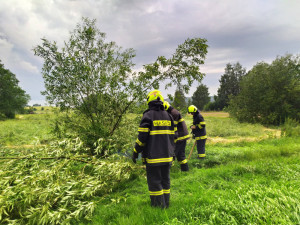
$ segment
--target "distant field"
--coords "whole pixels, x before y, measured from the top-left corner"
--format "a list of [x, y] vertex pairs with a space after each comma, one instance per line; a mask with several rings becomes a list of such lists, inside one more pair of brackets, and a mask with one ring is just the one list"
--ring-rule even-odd
[[[258, 124], [240, 123], [234, 119], [229, 117], [229, 114], [225, 112], [200, 112], [203, 116], [206, 123], [206, 129], [208, 138], [207, 142], [208, 144], [223, 143], [239, 142], [248, 141], [258, 141], [266, 138], [273, 137], [280, 137], [281, 133], [280, 128], [268, 128]], [[184, 118], [188, 127], [192, 124], [192, 119], [193, 119], [191, 115], [186, 114]]]
[[8, 146], [7, 145], [13, 146], [28, 145], [32, 145], [37, 142], [41, 142], [44, 143], [51, 139], [52, 135], [50, 134], [52, 118], [52, 114], [38, 114], [16, 115], [16, 119], [3, 121], [0, 121], [0, 145]]
[[[15, 120], [0, 121], [0, 145], [32, 145], [34, 142], [39, 141], [44, 143], [53, 137], [50, 132], [54, 116], [53, 113], [54, 108], [48, 106], [41, 110], [42, 107], [34, 107], [38, 109], [35, 114], [17, 115]], [[258, 124], [239, 123], [233, 119], [229, 117], [228, 113], [224, 112], [203, 112], [202, 114], [207, 124], [206, 126], [208, 138], [208, 143], [223, 143], [245, 141], [255, 141], [274, 136], [279, 137], [280, 135], [280, 129], [268, 128]], [[192, 123], [192, 116], [187, 114], [184, 117], [188, 128]], [[136, 115], [131, 113], [129, 116], [133, 119]]]
[[[42, 107], [34, 107], [38, 109], [35, 114], [17, 115], [15, 120], [0, 121], [0, 145], [31, 145], [38, 140], [44, 143], [53, 137], [50, 133], [51, 125], [54, 117], [53, 112], [54, 108], [48, 106], [41, 110]], [[273, 136], [280, 137], [280, 129], [268, 128], [258, 124], [240, 123], [229, 117], [228, 113], [222, 112], [203, 112], [202, 114], [207, 124], [206, 126], [208, 138], [208, 143], [224, 143], [240, 141], [255, 141]], [[192, 116], [187, 114], [184, 117], [188, 128], [192, 123]], [[133, 119], [136, 115], [131, 113], [129, 116]]]
[[37, 114], [43, 114], [52, 113], [56, 108], [57, 107], [49, 106], [35, 106], [31, 107], [25, 107], [25, 109], [33, 108], [34, 109], [34, 113]]

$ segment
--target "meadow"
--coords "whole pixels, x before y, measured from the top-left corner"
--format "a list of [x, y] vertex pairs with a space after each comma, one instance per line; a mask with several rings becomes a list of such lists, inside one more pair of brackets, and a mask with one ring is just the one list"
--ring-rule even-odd
[[[15, 120], [0, 121], [0, 224], [7, 224], [300, 224], [300, 140], [298, 136], [290, 137], [281, 136], [280, 127], [267, 127], [257, 124], [238, 123], [223, 112], [203, 113], [207, 126], [208, 138], [206, 148], [207, 158], [202, 161], [196, 160], [196, 149], [189, 161], [190, 172], [181, 172], [179, 164], [175, 161], [171, 169], [171, 193], [170, 208], [163, 210], [151, 207], [148, 193], [144, 166], [140, 161], [135, 165], [126, 157], [116, 154], [104, 160], [86, 156], [86, 152], [80, 140], [58, 140], [50, 133], [54, 114], [46, 110], [30, 115], [18, 115]], [[185, 154], [188, 155], [194, 141], [189, 139]], [[192, 117], [184, 115], [187, 125], [192, 124]]]

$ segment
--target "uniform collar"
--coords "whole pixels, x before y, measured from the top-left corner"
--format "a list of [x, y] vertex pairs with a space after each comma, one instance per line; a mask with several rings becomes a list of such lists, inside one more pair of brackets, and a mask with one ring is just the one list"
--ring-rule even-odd
[[169, 112], [173, 111], [171, 110], [174, 109], [174, 107], [170, 106], [169, 107], [167, 111]]
[[200, 112], [198, 110], [194, 113], [193, 117], [196, 117]]
[[156, 111], [160, 110], [164, 110], [163, 102], [159, 101], [151, 101], [150, 103], [149, 101], [148, 107], [149, 105], [149, 110], [156, 110]]

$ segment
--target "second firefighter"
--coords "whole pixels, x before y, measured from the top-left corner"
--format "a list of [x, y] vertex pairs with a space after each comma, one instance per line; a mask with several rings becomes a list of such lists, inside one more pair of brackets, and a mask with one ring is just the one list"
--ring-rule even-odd
[[180, 112], [173, 107], [166, 101], [164, 103], [164, 107], [167, 111], [167, 112], [171, 114], [174, 120], [175, 126], [177, 127], [177, 131], [178, 135], [176, 140], [175, 151], [175, 155], [181, 167], [181, 171], [188, 171], [189, 169], [187, 160], [185, 154], [186, 143], [189, 138], [190, 138], [188, 130], [185, 122]]

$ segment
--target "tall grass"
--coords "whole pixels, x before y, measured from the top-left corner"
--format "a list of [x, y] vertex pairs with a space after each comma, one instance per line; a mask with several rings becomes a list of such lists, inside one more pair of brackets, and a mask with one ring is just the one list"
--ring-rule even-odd
[[[249, 137], [253, 137], [260, 138], [258, 137], [268, 136], [269, 132], [270, 132], [268, 128], [268, 130], [263, 126], [259, 124], [241, 123], [232, 118], [226, 117], [213, 117], [207, 116], [209, 117], [204, 117], [206, 124], [206, 129], [208, 137], [221, 137], [226, 138]], [[189, 127], [192, 123], [193, 118], [189, 115], [186, 115], [185, 118], [186, 123]]]
[[0, 121], [0, 145], [23, 145], [27, 144], [28, 145], [33, 144], [37, 141], [44, 143], [53, 137], [50, 133], [51, 126], [52, 116], [51, 114], [29, 114], [27, 115], [17, 115], [16, 119], [11, 120]]

